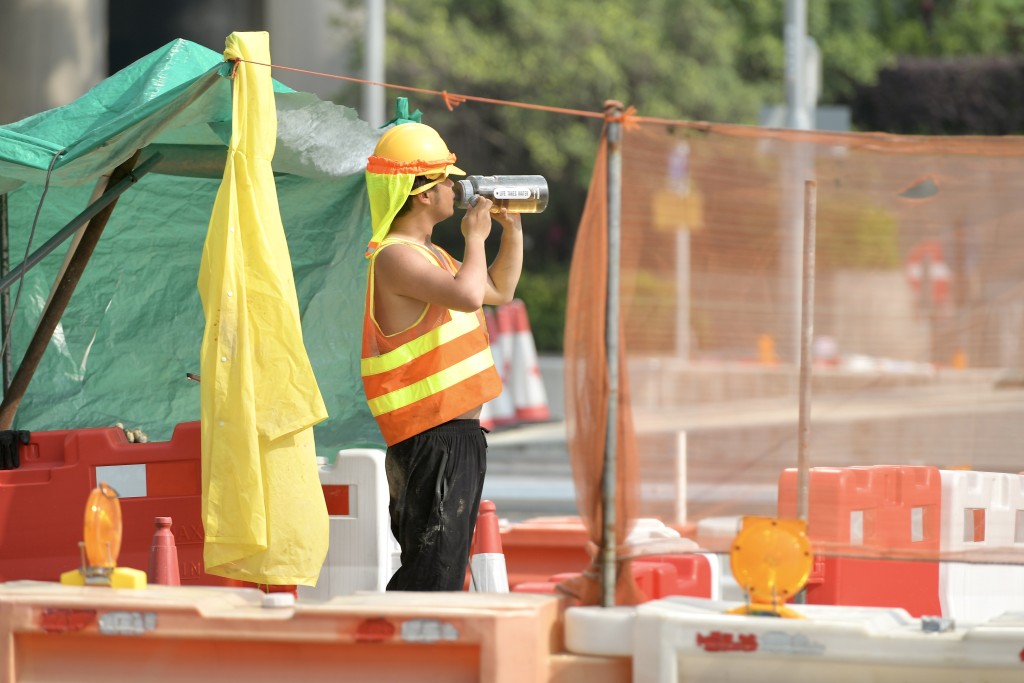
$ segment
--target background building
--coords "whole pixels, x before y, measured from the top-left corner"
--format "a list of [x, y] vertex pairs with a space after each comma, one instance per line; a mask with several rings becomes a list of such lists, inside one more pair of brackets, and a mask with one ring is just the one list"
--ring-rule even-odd
[[[107, 76], [176, 38], [185, 38], [216, 51], [222, 50], [225, 37], [234, 31], [267, 30], [272, 36], [271, 49], [275, 63], [321, 72], [344, 74], [348, 72], [351, 52], [344, 29], [345, 3], [335, 0], [181, 0], [171, 3], [146, 3], [129, 0], [0, 0], [0, 79], [4, 94], [0, 101], [0, 124], [9, 123], [72, 101]], [[337, 95], [341, 87], [340, 81], [290, 72], [275, 73], [275, 77], [295, 89], [312, 92], [327, 100]]]

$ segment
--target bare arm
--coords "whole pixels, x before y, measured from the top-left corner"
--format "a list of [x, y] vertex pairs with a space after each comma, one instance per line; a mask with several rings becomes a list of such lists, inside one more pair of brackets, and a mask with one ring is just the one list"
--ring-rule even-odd
[[509, 213], [505, 208], [495, 218], [502, 226], [501, 243], [496, 257], [488, 270], [484, 303], [491, 305], [501, 305], [512, 300], [521, 274], [523, 259], [523, 240], [521, 215], [517, 213]]
[[491, 229], [490, 200], [482, 198], [468, 210], [462, 220], [462, 230], [465, 241], [464, 261], [455, 275], [433, 265], [414, 247], [396, 244], [383, 251], [377, 259], [375, 279], [379, 288], [388, 296], [403, 298], [420, 307], [426, 303], [433, 304], [460, 311], [475, 311], [484, 304], [488, 281], [484, 243]]

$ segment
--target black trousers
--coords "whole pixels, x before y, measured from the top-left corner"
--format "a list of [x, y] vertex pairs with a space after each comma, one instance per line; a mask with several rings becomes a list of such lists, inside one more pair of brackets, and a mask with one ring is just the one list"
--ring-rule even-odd
[[392, 531], [401, 548], [401, 566], [388, 583], [387, 590], [406, 591], [462, 591], [482, 492], [486, 466], [486, 439], [478, 419], [449, 421], [387, 448], [385, 465], [390, 497], [389, 508]]

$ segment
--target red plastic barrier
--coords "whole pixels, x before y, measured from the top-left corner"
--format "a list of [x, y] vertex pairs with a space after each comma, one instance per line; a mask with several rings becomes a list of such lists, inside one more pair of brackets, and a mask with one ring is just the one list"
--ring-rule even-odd
[[578, 517], [529, 519], [515, 524], [501, 533], [501, 541], [510, 588], [514, 589], [517, 584], [525, 582], [547, 582], [555, 573], [572, 571], [581, 572], [591, 563], [586, 549], [589, 542], [588, 533]]
[[554, 581], [525, 581], [518, 584], [509, 590], [512, 592], [520, 593], [543, 594], [554, 594], [558, 582]]
[[[862, 547], [865, 554], [904, 551], [914, 554], [940, 550], [941, 480], [938, 468], [919, 466], [871, 466], [840, 468], [812, 468], [809, 473], [808, 534], [817, 553], [820, 547], [853, 555]], [[818, 555], [806, 588], [807, 603], [820, 604], [902, 607], [915, 616], [941, 614], [938, 585], [938, 563], [933, 561], [912, 561]], [[797, 471], [787, 468], [779, 478], [778, 517], [796, 517]]]
[[128, 442], [122, 429], [110, 428], [31, 432], [30, 444], [20, 446], [20, 468], [0, 471], [0, 581], [28, 579], [56, 582], [62, 572], [81, 566], [79, 543], [83, 538], [84, 506], [90, 491], [98, 484], [96, 467], [132, 465], [140, 484], [144, 480], [144, 496], [132, 491], [119, 491], [124, 533], [117, 565], [147, 571], [156, 517], [172, 517], [181, 581], [185, 585], [240, 585], [239, 582], [206, 574], [203, 565], [204, 532], [201, 517], [201, 464], [200, 425], [198, 421], [176, 425], [170, 441], [140, 444]]
[[[573, 517], [547, 517], [519, 522], [502, 531], [501, 540], [510, 587], [513, 592], [550, 593], [554, 591], [554, 586], [566, 577], [576, 576], [590, 565], [590, 558], [587, 552], [589, 537], [580, 519]], [[707, 558], [701, 554], [683, 554], [679, 555], [647, 556], [633, 561], [633, 572], [642, 591], [651, 598], [675, 595], [711, 597], [713, 583], [718, 581]]]
[[[647, 556], [633, 561], [633, 571], [642, 590], [653, 599], [673, 595], [711, 598], [714, 585], [718, 580], [707, 556], [702, 553], [655, 556]], [[651, 591], [647, 590], [642, 581], [647, 565], [654, 565], [654, 569], [651, 573]], [[657, 571], [659, 567], [671, 567], [672, 571], [663, 570]], [[660, 584], [656, 582], [656, 577], [663, 580]]]
[[[679, 555], [649, 556], [632, 561], [632, 571], [638, 586], [647, 599], [657, 599], [674, 595], [710, 598], [712, 594], [712, 583], [717, 580], [707, 556], [702, 554], [683, 554]], [[563, 581], [579, 576], [578, 572], [567, 572], [553, 575], [546, 581], [523, 581], [512, 588], [512, 592], [541, 593], [554, 593], [557, 585]]]

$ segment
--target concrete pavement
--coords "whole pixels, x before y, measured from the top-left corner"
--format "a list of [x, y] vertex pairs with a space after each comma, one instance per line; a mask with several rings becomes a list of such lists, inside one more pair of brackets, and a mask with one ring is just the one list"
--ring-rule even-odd
[[[1024, 470], [1024, 387], [1000, 385], [998, 371], [979, 371], [968, 373], [933, 373], [913, 378], [846, 376], [837, 374], [817, 376], [811, 411], [810, 458], [811, 466], [894, 465], [933, 465], [938, 467], [1013, 472]], [[790, 391], [764, 391], [745, 389], [737, 374], [723, 368], [720, 384], [732, 386], [732, 399], [721, 386], [706, 392], [722, 398], [666, 407], [637, 404], [645, 391], [634, 383], [634, 417], [640, 454], [642, 505], [661, 517], [678, 509], [689, 519], [730, 514], [774, 514], [776, 482], [781, 471], [797, 463], [798, 397]], [[497, 503], [499, 515], [515, 520], [531, 516], [576, 514], [576, 507], [561, 407], [560, 373], [551, 358], [540, 362], [545, 380], [556, 421], [501, 430], [489, 435], [489, 466], [484, 495]], [[674, 378], [659, 373], [659, 381], [702, 382], [709, 387], [714, 375], [701, 367], [699, 379], [681, 372]], [[766, 385], [764, 377], [749, 372], [749, 387]], [[787, 386], [776, 378], [774, 386]], [[762, 393], [754, 399], [743, 395]]]

